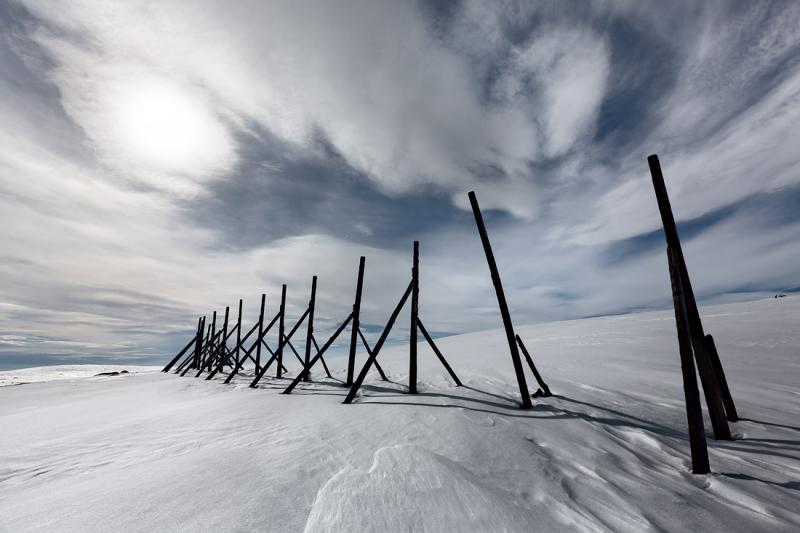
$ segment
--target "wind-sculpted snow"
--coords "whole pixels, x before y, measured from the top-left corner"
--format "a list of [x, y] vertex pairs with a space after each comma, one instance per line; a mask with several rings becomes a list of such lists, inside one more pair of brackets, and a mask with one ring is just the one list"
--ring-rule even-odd
[[[393, 383], [384, 383], [371, 374], [355, 405], [342, 405], [346, 390], [331, 379], [298, 387], [293, 395], [279, 395], [287, 380], [264, 380], [258, 389], [248, 388], [251, 374], [235, 379], [231, 385], [146, 371], [111, 377], [86, 377], [0, 388], [0, 531], [446, 531], [798, 531], [800, 519], [800, 297], [784, 298], [702, 308], [705, 326], [715, 336], [742, 421], [732, 425], [734, 442], [708, 441], [713, 475], [692, 476], [673, 313], [665, 311], [546, 324], [517, 328], [556, 396], [534, 400], [534, 409], [518, 410], [515, 379], [502, 330], [481, 332], [437, 341], [466, 386], [456, 388], [431, 353], [420, 351], [420, 395], [401, 394], [407, 373], [407, 348], [395, 348], [380, 357]], [[344, 360], [333, 360], [337, 378], [343, 378]]]
[[397, 445], [378, 449], [375, 453], [373, 464], [367, 469], [347, 468], [338, 473], [321, 488], [314, 503], [305, 529], [307, 533], [330, 531], [384, 532], [391, 531], [524, 531], [532, 525], [551, 531], [559, 525], [543, 504], [532, 508], [520, 505], [515, 495], [483, 481], [469, 470], [452, 461], [418, 446]]

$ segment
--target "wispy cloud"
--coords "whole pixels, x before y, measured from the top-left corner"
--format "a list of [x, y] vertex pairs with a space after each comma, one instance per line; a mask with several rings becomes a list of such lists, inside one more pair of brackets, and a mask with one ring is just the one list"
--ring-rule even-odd
[[774, 211], [796, 212], [800, 174], [793, 133], [800, 111], [800, 8], [792, 2], [606, 3], [464, 2], [448, 6], [393, 2], [123, 2], [23, 0], [0, 8], [4, 45], [0, 51], [0, 143], [0, 357], [43, 356], [149, 357], [170, 348], [198, 315], [245, 298], [247, 316], [254, 316], [261, 291], [273, 306], [282, 282], [289, 283], [292, 313], [304, 306], [311, 276], [319, 274], [321, 327], [330, 327], [349, 310], [358, 255], [367, 255], [366, 320], [378, 325], [407, 284], [411, 240], [422, 240], [423, 310], [431, 330], [455, 332], [498, 326], [491, 286], [464, 193], [475, 188], [484, 209], [517, 321], [536, 321], [663, 305], [670, 302], [657, 212], [644, 157], [660, 152], [677, 218], [693, 225], [685, 249], [700, 296], [797, 286], [796, 216], [772, 217]]

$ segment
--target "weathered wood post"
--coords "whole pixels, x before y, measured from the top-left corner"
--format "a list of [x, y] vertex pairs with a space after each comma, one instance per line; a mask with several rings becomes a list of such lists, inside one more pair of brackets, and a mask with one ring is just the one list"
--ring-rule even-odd
[[715, 376], [719, 377], [718, 382], [728, 421], [734, 422], [739, 420], [738, 413], [735, 406], [715, 344], [713, 336], [710, 333], [705, 336], [705, 345], [710, 357]]
[[417, 337], [418, 311], [419, 281], [419, 242], [414, 240], [413, 247], [413, 254], [411, 284], [412, 288], [411, 295], [410, 313], [411, 317], [410, 328], [409, 363], [409, 377], [408, 392], [411, 394], [417, 394]]
[[[200, 363], [198, 368], [202, 368], [205, 363], [206, 354], [210, 353], [213, 347], [214, 343], [214, 338], [212, 335], [212, 324], [208, 324], [206, 327], [206, 335], [204, 343], [200, 353]], [[204, 319], [204, 325], [205, 323], [205, 317]]]
[[680, 263], [673, 249], [668, 247], [667, 251], [671, 281], [681, 363], [692, 463], [692, 473], [697, 474], [708, 474], [710, 470], [708, 454], [698, 387], [696, 376], [683, 290], [680, 272]]
[[179, 374], [182, 378], [191, 369], [200, 369], [204, 363], [204, 355], [210, 336], [210, 324], [206, 327], [206, 317], [203, 315], [202, 320], [203, 327], [207, 332], [203, 341], [202, 339], [199, 349], [196, 351], [197, 359], [197, 363], [194, 365], [194, 358], [191, 365], [185, 362], [175, 371], [175, 374]]
[[350, 404], [355, 398], [372, 364], [377, 362], [376, 358], [387, 338], [402, 308], [409, 296], [412, 288], [410, 282], [403, 295], [393, 311], [382, 333], [368, 357], [367, 361], [360, 372], [343, 403]]
[[358, 339], [358, 332], [360, 325], [360, 311], [362, 292], [365, 263], [365, 257], [361, 256], [359, 262], [356, 290], [352, 316], [351, 333], [350, 348], [348, 360], [348, 366], [346, 382], [346, 386], [352, 386], [355, 362], [356, 351]]
[[353, 314], [351, 313], [339, 326], [327, 341], [323, 345], [321, 348], [315, 345], [317, 349], [317, 354], [311, 359], [309, 364], [305, 365], [303, 369], [283, 392], [283, 394], [290, 394], [299, 382], [303, 380], [305, 376], [318, 361], [321, 361], [326, 369], [327, 377], [332, 377], [328, 371], [323, 356], [325, 352], [333, 343], [336, 339], [344, 330], [352, 320]]
[[[553, 396], [548, 386], [544, 381], [537, 369], [531, 357], [520, 336], [517, 334], [515, 337], [518, 345], [528, 364], [541, 390], [541, 396], [546, 397]], [[538, 391], [534, 395], [539, 397]]]
[[259, 316], [258, 323], [258, 335], [256, 343], [256, 364], [255, 362], [256, 369], [256, 373], [260, 372], [261, 356], [261, 351], [263, 332], [263, 324], [265, 308], [265, 295], [266, 294], [262, 293]]
[[[719, 376], [715, 371], [714, 365], [706, 345], [706, 340], [687, 269], [658, 157], [654, 154], [648, 157], [648, 162], [668, 247], [672, 249], [677, 261], [677, 270], [682, 287], [691, 341], [714, 433], [716, 439], [728, 440], [732, 439], [726, 419], [726, 414], [722, 396], [722, 389], [718, 383], [726, 379], [719, 363]], [[735, 410], [728, 416], [735, 416]], [[733, 401], [729, 398], [731, 405]]]
[[421, 319], [418, 319], [417, 324], [421, 333], [441, 363], [454, 381], [457, 386], [463, 386], [463, 385], [441, 352], [431, 336], [427, 331]]
[[195, 348], [194, 353], [194, 359], [193, 364], [194, 368], [198, 368], [200, 365], [203, 341], [203, 337], [205, 329], [206, 316], [201, 316], [198, 332], [198, 336], [196, 340]]
[[217, 352], [221, 354], [220, 356], [220, 367], [224, 365], [226, 355], [227, 347], [228, 327], [230, 311], [230, 307], [226, 306], [224, 322], [223, 327], [222, 338], [221, 336], [223, 346], [220, 348], [222, 349]]
[[[216, 351], [217, 355], [217, 372], [223, 368], [227, 355], [226, 351], [227, 343], [230, 307], [226, 305], [223, 327], [221, 335], [221, 346], [218, 346]], [[207, 379], [211, 378], [214, 374], [210, 374]]]
[[[309, 312], [308, 308], [307, 308], [288, 333], [284, 336], [283, 340], [279, 343], [278, 348], [279, 349], [284, 345], [290, 343], [291, 338], [308, 316]], [[259, 382], [263, 377], [273, 360], [277, 360], [277, 354], [278, 350], [276, 349], [275, 353], [262, 368], [260, 372], [258, 372], [249, 386], [253, 388], [257, 387]], [[301, 364], [303, 364], [302, 357], [301, 359], [298, 354], [298, 358]], [[273, 321], [274, 322], [280, 316], [280, 312]]]
[[[167, 373], [177, 362], [189, 349], [196, 341], [200, 333], [196, 332], [195, 336], [172, 358], [162, 370], [162, 372]], [[198, 331], [200, 326], [200, 319], [198, 319]], [[186, 359], [193, 361], [193, 356]], [[190, 351], [190, 357], [192, 354]]]
[[[254, 324], [242, 340], [243, 344], [255, 332], [260, 329], [261, 331], [257, 333], [257, 337], [249, 348], [241, 347], [244, 351], [244, 358], [241, 358], [239, 364], [235, 366], [223, 383], [229, 383], [242, 367], [245, 362], [248, 358], [255, 364], [255, 374], [261, 376], [266, 372], [269, 366], [275, 359], [276, 353], [271, 351], [263, 339], [280, 317], [280, 313], [277, 313], [272, 319], [266, 327], [263, 327], [263, 318]], [[263, 366], [253, 358], [252, 352], [261, 349], [262, 343], [269, 350], [272, 355]], [[265, 299], [265, 295], [262, 294], [262, 306], [260, 310], [260, 316], [263, 316]]]
[[216, 351], [217, 342], [216, 327], [216, 318], [217, 314], [214, 310], [212, 316], [212, 321], [209, 338], [205, 352], [205, 356], [203, 358], [196, 374], [195, 378], [199, 377], [206, 368], [210, 368], [213, 364], [213, 357]]
[[242, 340], [241, 330], [242, 320], [242, 314], [243, 300], [239, 298], [238, 315], [236, 328], [237, 330], [237, 343], [235, 351], [235, 363], [234, 368], [239, 367], [240, 357], [240, 347]]
[[283, 363], [282, 362], [284, 341], [283, 343], [285, 328], [285, 314], [286, 292], [287, 286], [283, 283], [282, 287], [280, 308], [279, 309], [279, 320], [278, 341], [278, 345], [276, 351], [276, 359], [277, 363], [276, 378], [281, 378], [282, 376]]
[[527, 386], [523, 368], [516, 342], [513, 326], [495, 260], [475, 193], [471, 191], [468, 195], [483, 246], [496, 294], [515, 371], [521, 396], [522, 408], [531, 408], [532, 404]]
[[314, 317], [315, 297], [317, 281], [317, 277], [315, 274], [312, 278], [311, 294], [308, 307], [308, 313], [307, 332], [304, 359], [304, 368], [309, 370], [304, 373], [303, 381], [310, 381], [310, 372], [309, 365], [311, 357], [311, 350], [313, 339], [313, 325]]
[[[216, 350], [217, 343], [216, 336], [216, 321], [217, 315], [216, 311], [213, 311], [212, 319], [211, 332], [211, 343], [209, 347], [208, 357], [211, 357]], [[201, 368], [202, 371], [202, 365]]]

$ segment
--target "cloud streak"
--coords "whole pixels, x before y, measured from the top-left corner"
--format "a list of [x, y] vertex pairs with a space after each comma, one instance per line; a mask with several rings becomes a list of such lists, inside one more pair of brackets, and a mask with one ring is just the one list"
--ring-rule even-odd
[[52, 2], [25, 0], [1, 8], [4, 49], [0, 53], [0, 140], [5, 148], [0, 156], [0, 358], [17, 365], [26, 357], [53, 360], [76, 357], [147, 359], [168, 353], [193, 326], [194, 317], [246, 298], [246, 315], [253, 317], [261, 291], [274, 308], [281, 283], [288, 283], [293, 314], [305, 304], [311, 275], [320, 275], [320, 328], [329, 330], [349, 311], [358, 256], [367, 255], [366, 322], [378, 326], [408, 282], [411, 240], [422, 240], [423, 312], [430, 330], [456, 332], [499, 326], [491, 286], [464, 193], [478, 191], [517, 322], [530, 322], [668, 305], [669, 295], [658, 217], [644, 157], [660, 153], [676, 214], [686, 230], [687, 257], [698, 294], [705, 297], [797, 287], [796, 213], [800, 172], [792, 133], [800, 112], [800, 39], [796, 30], [800, 9], [792, 3], [587, 3], [583, 9], [556, 2], [464, 2], [447, 7], [398, 2], [238, 2], [232, 7], [213, 2]]

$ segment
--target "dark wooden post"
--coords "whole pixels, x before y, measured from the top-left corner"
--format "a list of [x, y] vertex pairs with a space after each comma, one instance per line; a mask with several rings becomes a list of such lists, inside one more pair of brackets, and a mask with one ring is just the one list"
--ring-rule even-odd
[[218, 362], [217, 371], [221, 370], [224, 365], [227, 356], [226, 351], [228, 331], [229, 314], [230, 310], [229, 306], [226, 306], [221, 339], [221, 346], [217, 347], [217, 354]]
[[[252, 354], [262, 343], [269, 349], [263, 338], [278, 320], [281, 313], [277, 313], [265, 328], [262, 327], [260, 332], [250, 348], [244, 350], [244, 358], [241, 359], [239, 364], [230, 372], [224, 383], [229, 383], [242, 367], [248, 357], [256, 366], [255, 374], [260, 376], [264, 374], [275, 357], [276, 354], [270, 350], [272, 357], [268, 360], [267, 364], [263, 366], [257, 363]], [[251, 328], [243, 340], [243, 344], [262, 324], [256, 323]]]
[[310, 370], [309, 365], [311, 357], [311, 350], [313, 339], [313, 325], [314, 315], [315, 297], [317, 280], [317, 276], [312, 276], [312, 283], [311, 294], [308, 308], [309, 312], [307, 326], [307, 333], [304, 358], [304, 368], [308, 370], [304, 372], [303, 381], [310, 381]]
[[263, 336], [263, 324], [265, 308], [265, 294], [262, 293], [258, 323], [258, 335], [256, 345], [256, 373], [260, 372], [261, 354], [261, 347], [262, 343], [261, 340]]
[[417, 394], [417, 337], [418, 311], [419, 279], [419, 242], [414, 240], [413, 247], [413, 255], [411, 283], [412, 287], [411, 298], [411, 308], [409, 365], [409, 377], [408, 392], [411, 394]]
[[[193, 338], [172, 358], [162, 370], [166, 374], [189, 349], [196, 341], [200, 334], [200, 329], [201, 319], [198, 319], [198, 330]], [[193, 354], [194, 353], [190, 352], [190, 357], [186, 360], [191, 360], [193, 363]]]
[[209, 338], [206, 344], [205, 356], [202, 361], [195, 376], [195, 378], [199, 377], [206, 368], [211, 368], [213, 364], [213, 356], [216, 351], [217, 340], [216, 329], [216, 311], [213, 311], [212, 317], [212, 321]]
[[719, 365], [720, 375], [716, 375], [706, 344], [705, 336], [689, 277], [678, 234], [659, 161], [657, 155], [647, 157], [667, 243], [676, 257], [679, 276], [681, 282], [692, 345], [714, 433], [716, 439], [728, 440], [732, 439], [726, 419], [726, 414], [719, 382], [725, 379], [721, 364]]
[[409, 296], [412, 288], [410, 282], [403, 295], [393, 311], [380, 337], [373, 348], [366, 363], [362, 368], [351, 389], [343, 403], [348, 404], [352, 403], [368, 372], [373, 363], [377, 363], [376, 358], [388, 336], [402, 308]]
[[195, 368], [199, 367], [200, 363], [203, 341], [203, 337], [206, 328], [205, 324], [206, 320], [206, 315], [201, 318], [201, 324], [198, 333], [198, 338], [195, 347], [194, 360], [193, 364]]
[[222, 356], [220, 363], [220, 366], [223, 366], [225, 360], [227, 344], [229, 318], [230, 310], [229, 306], [226, 306], [223, 328], [223, 332], [221, 337], [223, 345], [220, 352]]
[[734, 422], [739, 420], [738, 414], [734, 404], [724, 372], [715, 344], [713, 336], [708, 333], [705, 337], [705, 343], [714, 371], [715, 376], [722, 376], [718, 381], [723, 402], [728, 420]]
[[427, 331], [422, 321], [418, 317], [417, 324], [420, 331], [437, 357], [456, 384], [456, 386], [462, 386], [462, 383], [446, 360], [431, 336]]
[[[308, 316], [309, 311], [307, 308], [289, 332], [279, 344], [278, 349], [282, 347], [282, 345], [290, 343], [291, 338], [303, 322]], [[276, 360], [278, 350], [276, 352], [268, 361], [256, 375], [254, 379], [249, 386], [253, 388], [257, 387], [259, 382], [268, 369], [273, 360]], [[303, 363], [302, 359], [298, 357], [301, 364]]]
[[[216, 351], [216, 347], [217, 343], [216, 338], [216, 321], [217, 315], [216, 311], [213, 311], [212, 319], [211, 334], [211, 343], [209, 347], [208, 356], [209, 357]], [[202, 366], [201, 369], [202, 372]]]
[[203, 315], [202, 320], [203, 328], [206, 332], [205, 337], [201, 339], [199, 350], [196, 348], [196, 360], [193, 359], [192, 364], [185, 364], [180, 366], [175, 372], [183, 377], [190, 369], [197, 369], [201, 368], [204, 362], [203, 357], [209, 341], [211, 325], [206, 326], [206, 317]]
[[679, 261], [673, 249], [668, 247], [667, 251], [671, 281], [681, 363], [692, 463], [692, 470], [694, 474], [706, 474], [710, 472], [708, 453], [701, 408], [690, 337], [680, 273]]
[[[541, 396], [546, 397], [553, 396], [549, 388], [539, 373], [535, 365], [520, 336], [516, 334], [516, 341], [526, 360], [541, 390]], [[535, 395], [540, 396], [537, 392]]]
[[234, 368], [239, 366], [240, 356], [240, 348], [242, 336], [241, 333], [243, 300], [239, 299], [238, 315], [236, 329], [237, 327], [237, 343], [235, 351], [235, 363]]
[[360, 325], [360, 310], [365, 264], [365, 257], [361, 256], [359, 262], [356, 290], [352, 316], [351, 333], [350, 348], [348, 360], [348, 366], [346, 382], [346, 386], [351, 386], [353, 382], [353, 378], [355, 362], [356, 351], [358, 339], [358, 332]]
[[[208, 324], [206, 327], [206, 335], [204, 343], [200, 353], [200, 364], [198, 367], [198, 369], [203, 367], [205, 363], [205, 354], [209, 354], [212, 349], [215, 341], [212, 335], [212, 324]], [[205, 324], [205, 317], [204, 322]]]
[[285, 323], [285, 314], [286, 292], [287, 287], [284, 283], [282, 286], [281, 301], [279, 311], [278, 346], [276, 350], [276, 359], [277, 363], [276, 378], [281, 378], [283, 366], [282, 358], [283, 354]]
[[[300, 381], [303, 380], [305, 374], [309, 372], [311, 368], [315, 365], [317, 361], [322, 361], [324, 366], [324, 360], [323, 355], [328, 348], [332, 345], [335, 340], [348, 325], [351, 321], [353, 316], [352, 312], [326, 342], [321, 348], [317, 347], [317, 354], [313, 357], [308, 365], [300, 372], [283, 392], [285, 394], [290, 394]], [[329, 377], [331, 377], [329, 371], [328, 373]]]
[[516, 342], [514, 330], [503, 289], [489, 239], [475, 193], [471, 190], [469, 197], [471, 205], [483, 246], [497, 298], [516, 375], [521, 396], [523, 408], [531, 408], [532, 404], [527, 386], [523, 368]]

